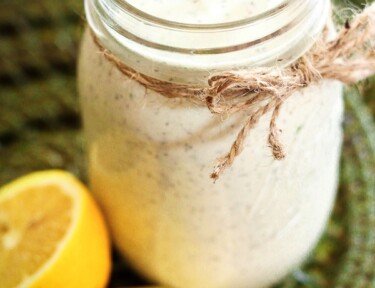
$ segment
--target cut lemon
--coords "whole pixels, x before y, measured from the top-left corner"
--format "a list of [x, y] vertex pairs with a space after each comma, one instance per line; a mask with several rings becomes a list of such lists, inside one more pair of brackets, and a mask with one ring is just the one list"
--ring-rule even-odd
[[86, 189], [75, 177], [68, 173], [60, 171], [48, 171], [34, 173], [16, 180], [0, 189], [0, 288], [22, 287], [55, 288], [63, 287], [68, 288], [104, 288], [110, 275], [110, 243], [107, 230], [100, 212], [97, 206]]

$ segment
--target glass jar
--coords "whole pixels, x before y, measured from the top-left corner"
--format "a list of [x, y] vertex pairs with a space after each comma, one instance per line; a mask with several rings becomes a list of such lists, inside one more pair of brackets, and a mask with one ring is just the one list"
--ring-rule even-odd
[[[245, 149], [228, 171], [215, 184], [210, 177], [216, 159], [228, 151], [249, 111], [244, 111], [228, 117], [213, 115], [207, 109], [188, 99], [169, 99], [140, 85], [137, 81], [122, 74], [100, 52], [88, 28], [84, 35], [79, 62], [79, 87], [89, 160], [89, 173], [92, 190], [106, 214], [116, 246], [126, 258], [138, 271], [152, 280], [173, 287], [262, 287], [270, 285], [284, 276], [304, 259], [320, 237], [330, 213], [335, 196], [342, 138], [342, 85], [336, 81], [324, 80], [301, 90], [287, 100], [282, 109], [278, 123], [282, 131], [281, 138], [287, 153], [286, 159], [281, 161], [274, 160], [267, 143], [270, 115], [266, 115], [250, 133]], [[273, 66], [277, 69], [296, 60], [312, 46], [329, 20], [330, 4], [328, 0], [252, 1], [178, 1], [164, 0], [151, 2], [128, 0], [86, 0], [86, 12], [90, 28], [103, 46], [124, 63], [139, 72], [169, 82], [205, 85], [208, 77], [214, 72], [260, 66]]]

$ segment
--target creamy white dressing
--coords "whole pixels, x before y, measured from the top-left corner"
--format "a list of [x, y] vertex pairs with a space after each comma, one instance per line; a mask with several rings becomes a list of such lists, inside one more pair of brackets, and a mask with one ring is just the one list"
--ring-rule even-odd
[[[79, 87], [88, 146], [91, 187], [106, 215], [117, 247], [136, 269], [151, 279], [171, 287], [184, 288], [257, 288], [269, 286], [279, 280], [304, 259], [321, 235], [331, 210], [335, 195], [342, 134], [341, 127], [342, 112], [341, 84], [334, 81], [325, 81], [302, 90], [285, 102], [278, 124], [282, 131], [281, 139], [287, 150], [287, 160], [273, 161], [267, 142], [270, 115], [264, 118], [250, 134], [243, 153], [215, 185], [209, 177], [216, 159], [227, 151], [246, 118], [246, 113], [225, 119], [212, 116], [206, 108], [184, 100], [168, 99], [144, 88], [133, 80], [125, 78], [100, 54], [87, 32], [83, 41], [79, 67]], [[210, 23], [230, 21], [269, 9], [279, 1], [181, 1], [142, 1], [130, 0], [132, 4], [156, 16], [189, 23], [203, 21]], [[131, 53], [133, 59], [157, 76], [167, 72], [154, 64], [151, 54], [144, 58], [140, 49], [138, 57]], [[189, 81], [191, 74], [182, 70], [170, 74], [175, 67], [170, 64], [169, 78]], [[216, 12], [208, 3], [227, 8]], [[127, 48], [122, 51], [123, 59], [127, 59]], [[245, 10], [252, 3], [257, 9]], [[231, 3], [235, 3], [235, 10], [230, 10]]]

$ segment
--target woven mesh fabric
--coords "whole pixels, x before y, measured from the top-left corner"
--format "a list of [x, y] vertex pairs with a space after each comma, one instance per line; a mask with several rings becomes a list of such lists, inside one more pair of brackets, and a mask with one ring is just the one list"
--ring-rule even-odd
[[[0, 185], [31, 171], [53, 168], [67, 169], [85, 181], [84, 150], [76, 91], [75, 68], [79, 40], [84, 24], [82, 1], [72, 0], [61, 1], [55, 0], [0, 0]], [[371, 112], [367, 107], [375, 107], [374, 102], [367, 106], [355, 90], [349, 90], [347, 100], [347, 114], [345, 124], [346, 140], [343, 154], [342, 177], [341, 186], [334, 213], [323, 239], [306, 264], [286, 278], [278, 287], [339, 287], [362, 288], [375, 287], [375, 177], [375, 130]], [[127, 264], [114, 253], [114, 266], [110, 287], [146, 284], [140, 277], [131, 272]], [[372, 86], [367, 86], [367, 100], [375, 94]]]
[[[82, 163], [79, 142], [79, 123], [75, 83], [75, 61], [77, 53], [77, 45], [81, 29], [81, 13], [82, 9], [80, 1], [7, 1], [2, 0], [0, 4], [0, 157], [1, 161], [0, 172], [0, 180], [1, 184], [19, 175], [32, 170], [54, 167], [67, 168], [77, 173], [82, 169], [78, 163]], [[80, 158], [73, 157], [78, 154]]]

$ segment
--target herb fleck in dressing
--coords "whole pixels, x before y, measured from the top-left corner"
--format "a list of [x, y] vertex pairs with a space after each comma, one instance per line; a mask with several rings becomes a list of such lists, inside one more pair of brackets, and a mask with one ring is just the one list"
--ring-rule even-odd
[[[91, 187], [106, 215], [117, 247], [136, 269], [151, 279], [172, 287], [206, 288], [265, 287], [280, 279], [303, 260], [321, 235], [330, 212], [335, 195], [341, 142], [341, 125], [342, 111], [341, 84], [334, 81], [325, 81], [307, 88], [287, 100], [281, 112], [279, 126], [282, 131], [281, 138], [289, 154], [284, 161], [274, 161], [267, 145], [268, 128], [270, 116], [266, 116], [249, 135], [244, 152], [215, 185], [209, 177], [216, 159], [227, 151], [246, 117], [246, 113], [229, 117], [226, 121], [213, 115], [205, 108], [185, 100], [168, 99], [145, 88], [120, 73], [99, 53], [88, 32], [83, 39], [79, 68], [79, 85], [88, 149]], [[189, 23], [214, 23], [236, 20], [271, 8], [282, 1], [211, 1], [207, 0], [187, 1], [140, 1], [130, 0], [131, 4], [158, 17]], [[139, 57], [139, 64], [153, 67], [152, 56], [146, 58]], [[188, 78], [190, 74], [180, 71], [170, 77], [181, 79]], [[162, 69], [154, 72], [166, 75]]]

